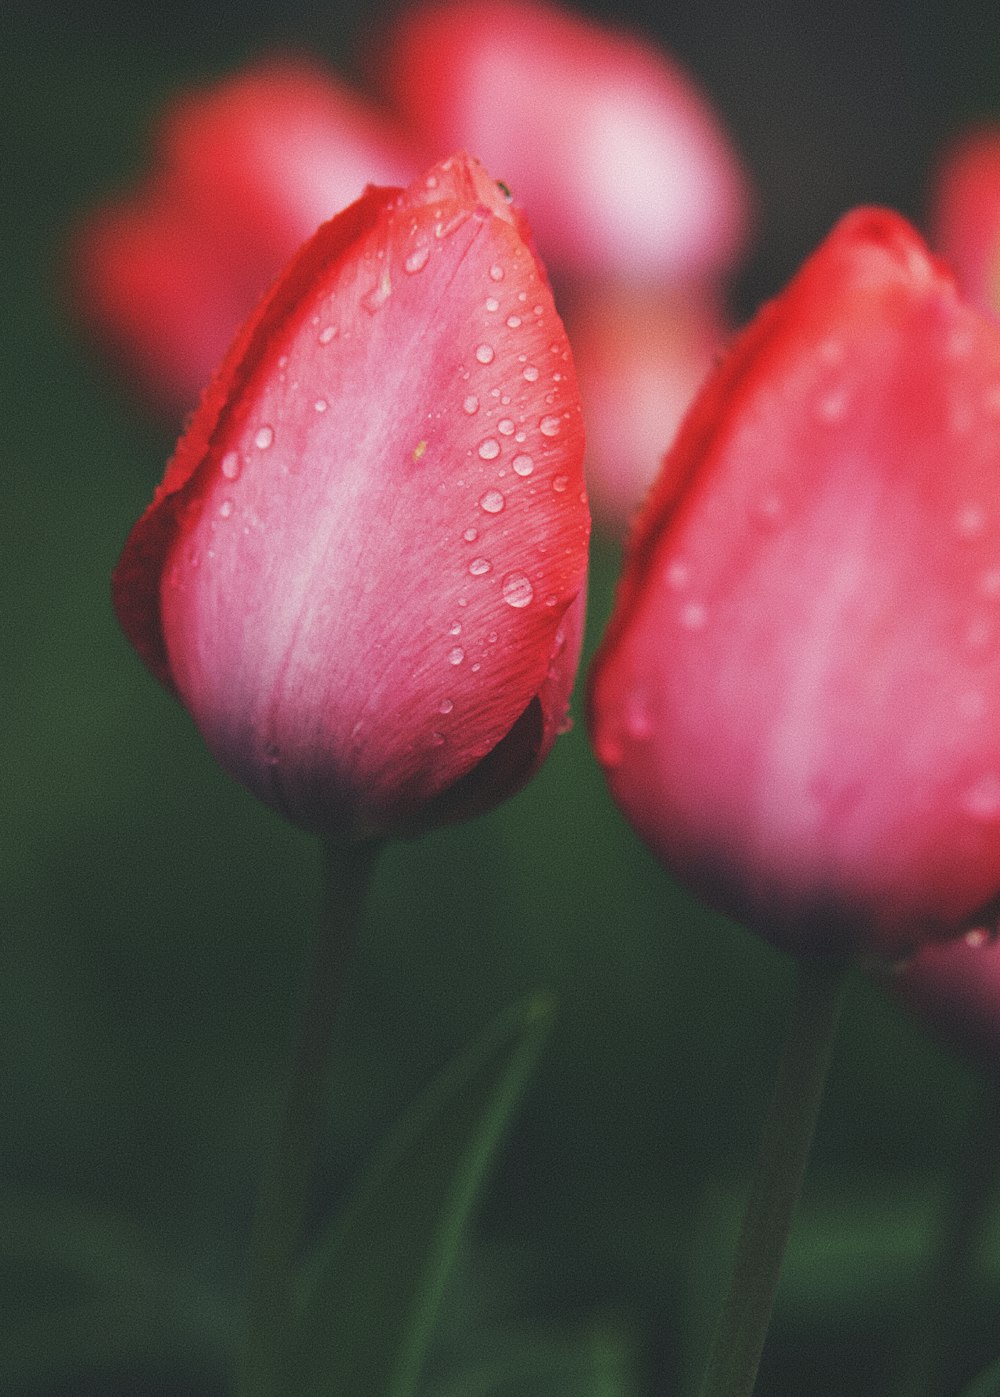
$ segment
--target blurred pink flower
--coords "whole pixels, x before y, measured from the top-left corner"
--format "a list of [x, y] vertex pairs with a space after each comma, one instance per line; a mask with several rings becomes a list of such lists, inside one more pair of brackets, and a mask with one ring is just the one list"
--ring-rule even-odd
[[621, 282], [587, 281], [569, 286], [564, 297], [564, 315], [574, 354], [587, 428], [587, 471], [590, 500], [596, 523], [611, 535], [621, 536], [654, 480], [683, 417], [726, 339], [723, 316], [710, 287], [637, 286]]
[[930, 224], [932, 245], [952, 266], [959, 284], [969, 298], [983, 310], [993, 315], [1000, 315], [1000, 127], [994, 126], [971, 131], [955, 143], [946, 154], [937, 172], [932, 190]]
[[552, 273], [669, 281], [729, 268], [742, 250], [747, 232], [748, 192], [743, 172], [710, 106], [680, 68], [650, 44], [535, 0], [433, 0], [402, 12], [373, 61], [374, 74], [401, 117], [437, 153], [456, 148], [470, 149], [510, 186], [529, 215], [540, 250]]
[[316, 64], [288, 59], [263, 63], [221, 83], [180, 95], [161, 119], [156, 135], [153, 168], [144, 185], [134, 194], [94, 211], [77, 230], [73, 255], [77, 298], [83, 315], [139, 378], [146, 393], [174, 412], [192, 407], [239, 325], [295, 250], [326, 220], [359, 196], [367, 184], [405, 185], [427, 162], [391, 122], [337, 83]]

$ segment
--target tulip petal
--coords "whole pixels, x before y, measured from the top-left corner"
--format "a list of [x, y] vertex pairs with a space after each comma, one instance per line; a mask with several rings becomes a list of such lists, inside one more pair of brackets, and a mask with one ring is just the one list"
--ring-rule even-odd
[[[115, 577], [121, 622], [152, 669], [181, 695], [220, 762], [297, 822], [330, 833], [400, 827], [473, 770], [548, 690], [564, 615], [584, 586], [588, 517], [582, 483], [582, 422], [569, 350], [544, 275], [519, 230], [520, 220], [496, 185], [472, 161], [454, 157], [405, 192], [372, 190], [307, 244], [244, 330], [201, 404], [152, 506], [132, 534]], [[531, 737], [528, 752], [543, 751], [552, 719], [544, 710]]]
[[783, 294], [743, 333], [695, 403], [637, 526], [614, 619], [592, 676], [591, 728], [612, 788], [643, 836], [702, 895], [786, 946], [823, 951], [854, 945], [897, 955], [926, 937], [955, 935], [998, 894], [1000, 874], [1000, 333], [959, 299], [950, 276], [902, 219], [885, 211], [863, 209], [844, 219]]

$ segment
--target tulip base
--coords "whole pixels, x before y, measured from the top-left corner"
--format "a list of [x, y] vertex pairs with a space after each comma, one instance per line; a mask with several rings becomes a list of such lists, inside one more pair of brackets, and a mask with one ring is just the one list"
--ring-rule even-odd
[[796, 999], [774, 1092], [764, 1125], [757, 1166], [737, 1245], [729, 1287], [717, 1325], [699, 1397], [751, 1397], [773, 1307], [780, 1270], [802, 1184], [825, 1083], [846, 981], [846, 965], [804, 961], [799, 963]]
[[274, 1143], [264, 1169], [255, 1212], [249, 1250], [246, 1341], [239, 1365], [236, 1389], [240, 1397], [276, 1397], [282, 1378], [281, 1344], [289, 1309], [291, 1283], [301, 1250], [309, 1186], [316, 1155], [329, 1076], [329, 1054], [343, 988], [379, 845], [372, 842], [365, 844], [334, 843], [326, 849], [326, 896], [316, 935]]

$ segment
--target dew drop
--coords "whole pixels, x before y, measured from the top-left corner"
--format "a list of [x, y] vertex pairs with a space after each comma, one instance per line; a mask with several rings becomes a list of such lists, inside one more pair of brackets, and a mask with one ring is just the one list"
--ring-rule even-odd
[[510, 573], [504, 579], [502, 585], [502, 592], [503, 600], [514, 609], [522, 609], [528, 606], [534, 598], [534, 589], [528, 577], [521, 573]]
[[445, 735], [435, 730], [431, 735], [431, 741], [433, 746], [439, 747], [445, 745]]
[[338, 332], [337, 327], [331, 324], [322, 329], [318, 336], [318, 342], [322, 345], [327, 345], [335, 338]]
[[475, 352], [476, 359], [480, 364], [487, 365], [494, 361], [495, 355], [493, 348], [484, 343], [478, 346]]
[[271, 426], [266, 425], [259, 428], [256, 433], [254, 439], [256, 447], [261, 450], [266, 450], [271, 446], [274, 440], [274, 431]]
[[227, 498], [222, 501], [219, 508], [219, 516], [225, 519], [231, 517], [234, 507], [233, 501]]
[[536, 365], [527, 364], [522, 372], [522, 377], [528, 382], [535, 382], [539, 377], [539, 370]]
[[239, 455], [235, 450], [231, 450], [224, 455], [221, 462], [221, 470], [223, 475], [230, 480], [235, 480], [240, 476], [241, 466]]
[[418, 273], [426, 266], [430, 256], [430, 247], [425, 245], [416, 249], [407, 256], [404, 262], [404, 269], [406, 273], [412, 275]]
[[562, 493], [566, 491], [569, 481], [568, 476], [561, 474], [554, 477], [552, 484], [553, 490], [558, 493]]
[[495, 644], [498, 638], [498, 634], [496, 631], [492, 631], [487, 634], [486, 640], [488, 644]]
[[448, 218], [438, 223], [435, 228], [435, 234], [437, 238], [442, 239], [449, 236], [465, 223], [470, 216], [470, 210], [461, 207]]
[[317, 413], [321, 414], [327, 411], [329, 405], [326, 399], [320, 398], [315, 401], [314, 405], [314, 409]]
[[679, 618], [681, 625], [688, 630], [695, 631], [703, 629], [707, 623], [708, 615], [706, 606], [702, 602], [692, 601], [687, 603], [680, 609]]
[[987, 522], [986, 512], [981, 506], [971, 503], [963, 505], [957, 512], [953, 522], [955, 531], [959, 537], [966, 539], [973, 539], [982, 535], [986, 528]]
[[533, 458], [527, 454], [523, 453], [516, 456], [512, 462], [512, 468], [516, 474], [522, 477], [528, 477], [533, 473], [534, 465]]
[[453, 666], [457, 666], [461, 664], [466, 656], [463, 647], [457, 646], [449, 651], [448, 658], [448, 662]]
[[456, 620], [449, 629], [449, 634], [453, 636], [457, 636], [461, 634], [462, 630], [462, 624]]
[[479, 400], [477, 396], [473, 395], [467, 395], [463, 402], [463, 409], [467, 415], [473, 415], [479, 410]]
[[820, 399], [817, 405], [817, 414], [821, 421], [833, 423], [843, 419], [847, 406], [847, 392], [841, 388], [831, 390]]
[[497, 514], [503, 510], [505, 505], [505, 500], [503, 494], [497, 490], [489, 490], [479, 499], [479, 505], [484, 511], [490, 514]]
[[493, 438], [487, 438], [480, 443], [478, 449], [478, 454], [481, 459], [486, 460], [494, 460], [499, 456], [501, 449], [499, 442]]
[[446, 715], [452, 712], [454, 708], [454, 704], [452, 700], [447, 698], [441, 700], [441, 701], [438, 707], [439, 714]]
[[388, 299], [391, 293], [391, 281], [388, 269], [384, 269], [377, 284], [362, 298], [362, 304], [365, 310], [371, 314], [376, 314]]
[[490, 278], [495, 282], [501, 282], [504, 278], [504, 270], [498, 263], [491, 266], [489, 273]]
[[1000, 821], [1000, 777], [995, 773], [987, 773], [965, 790], [959, 801], [961, 812], [975, 821], [983, 823], [992, 823]]
[[469, 528], [464, 531], [463, 536], [464, 540], [471, 543], [475, 541], [478, 537], [478, 530], [474, 528]]
[[542, 434], [547, 437], [554, 437], [559, 433], [561, 424], [559, 417], [552, 415], [546, 415], [539, 421], [539, 429]]
[[499, 308], [499, 300], [493, 296], [486, 298], [485, 307], [488, 312], [496, 312]]
[[509, 418], [504, 418], [499, 421], [497, 425], [497, 429], [501, 435], [508, 436], [514, 435], [515, 427], [515, 423]]
[[511, 329], [515, 329], [520, 327], [522, 323], [521, 317], [513, 314], [507, 318], [506, 323], [507, 327]]
[[476, 557], [469, 565], [468, 572], [474, 576], [481, 576], [487, 574], [491, 569], [492, 565], [487, 559], [480, 557]]

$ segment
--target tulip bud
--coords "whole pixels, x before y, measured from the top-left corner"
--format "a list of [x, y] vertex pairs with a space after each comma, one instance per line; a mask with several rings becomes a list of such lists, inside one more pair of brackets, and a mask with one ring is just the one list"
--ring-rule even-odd
[[563, 724], [580, 645], [589, 519], [583, 490], [581, 413], [569, 348], [545, 278], [514, 208], [477, 163], [455, 156], [404, 191], [372, 188], [306, 244], [241, 331], [181, 442], [150, 507], [131, 532], [113, 582], [120, 623], [148, 666], [187, 705], [215, 757], [257, 795], [303, 826], [328, 836], [401, 833], [484, 810], [517, 789], [541, 763]]
[[396, 127], [316, 66], [300, 60], [275, 59], [177, 99], [158, 124], [152, 173], [137, 194], [91, 213], [76, 235], [73, 267], [82, 314], [129, 364], [150, 397], [177, 412], [192, 408], [239, 326], [289, 258], [317, 227], [359, 196], [369, 182], [390, 185], [409, 182], [426, 164]]
[[986, 127], [968, 133], [947, 152], [936, 177], [931, 214], [931, 244], [952, 266], [959, 285], [967, 296], [984, 311], [1000, 316], [1000, 127]]
[[570, 289], [563, 312], [573, 348], [587, 426], [587, 473], [590, 501], [595, 520], [610, 535], [621, 538], [657, 474], [664, 448], [673, 438], [688, 407], [724, 342], [723, 318], [716, 295], [710, 288], [642, 286], [588, 281]]
[[530, 217], [542, 253], [553, 271], [659, 280], [697, 276], [733, 263], [745, 238], [749, 204], [744, 176], [712, 110], [686, 74], [651, 46], [535, 0], [432, 0], [402, 13], [375, 65], [378, 78], [403, 119], [440, 153], [464, 145], [512, 185]]
[[887, 987], [942, 1039], [971, 1057], [993, 1075], [1000, 1076], [1000, 943], [994, 930], [984, 927], [971, 929], [965, 936], [947, 943], [924, 946], [911, 958], [889, 970], [883, 980]]
[[898, 957], [927, 939], [951, 937], [978, 923], [1000, 894], [1000, 331], [961, 301], [950, 275], [903, 220], [888, 211], [860, 210], [844, 218], [783, 293], [743, 331], [695, 401], [634, 532], [616, 610], [590, 679], [590, 731], [614, 796], [638, 831], [672, 871], [705, 899], [792, 951], [820, 954], [864, 950]]

